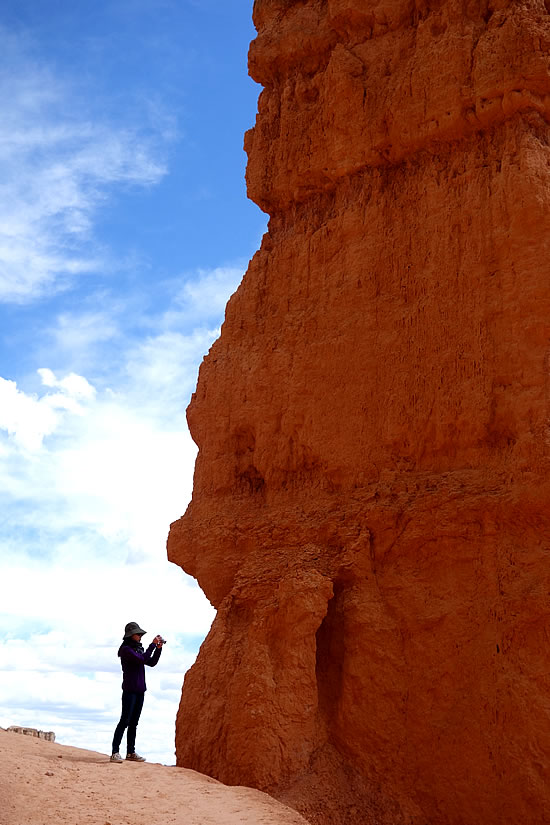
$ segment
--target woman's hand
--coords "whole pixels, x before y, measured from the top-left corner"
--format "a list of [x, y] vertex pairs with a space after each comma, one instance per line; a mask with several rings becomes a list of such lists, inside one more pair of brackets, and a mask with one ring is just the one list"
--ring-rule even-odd
[[153, 642], [156, 646], [158, 648], [162, 648], [162, 647], [165, 642], [161, 635], [157, 635], [153, 640]]

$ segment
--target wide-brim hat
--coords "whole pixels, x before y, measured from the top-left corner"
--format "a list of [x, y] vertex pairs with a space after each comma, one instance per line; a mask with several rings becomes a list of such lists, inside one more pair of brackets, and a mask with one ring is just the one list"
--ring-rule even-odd
[[134, 622], [129, 622], [125, 627], [124, 639], [130, 638], [133, 634], [144, 635], [148, 632], [142, 629], [141, 629], [138, 623]]

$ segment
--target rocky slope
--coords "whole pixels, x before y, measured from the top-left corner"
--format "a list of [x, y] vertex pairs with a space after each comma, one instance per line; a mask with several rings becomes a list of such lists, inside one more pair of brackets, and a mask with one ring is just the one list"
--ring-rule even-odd
[[547, 652], [550, 624], [550, 279], [548, 271], [550, 236], [550, 18], [543, 0], [511, 3], [504, 0], [255, 0], [254, 17], [258, 33], [250, 52], [250, 74], [263, 85], [256, 125], [247, 136], [249, 194], [270, 216], [269, 231], [228, 307], [221, 335], [203, 364], [187, 418], [199, 450], [192, 503], [170, 532], [169, 557], [197, 578], [219, 614], [185, 683], [177, 726], [177, 762], [231, 783], [246, 783], [271, 792], [322, 825], [480, 825], [543, 823], [550, 807], [550, 674]]

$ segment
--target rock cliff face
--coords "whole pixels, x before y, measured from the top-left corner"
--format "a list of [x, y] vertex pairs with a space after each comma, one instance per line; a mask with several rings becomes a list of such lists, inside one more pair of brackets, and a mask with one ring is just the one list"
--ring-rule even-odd
[[249, 194], [270, 216], [269, 231], [228, 308], [222, 334], [203, 363], [187, 418], [199, 448], [192, 504], [170, 532], [168, 556], [196, 578], [219, 613], [194, 667], [186, 676], [177, 724], [177, 763], [234, 783], [257, 786], [294, 805], [315, 823], [342, 825], [493, 825], [548, 822], [550, 806], [550, 372], [550, 20], [547, 0], [255, 0], [254, 15], [258, 36], [250, 50], [250, 74], [263, 85], [256, 126], [247, 136]]

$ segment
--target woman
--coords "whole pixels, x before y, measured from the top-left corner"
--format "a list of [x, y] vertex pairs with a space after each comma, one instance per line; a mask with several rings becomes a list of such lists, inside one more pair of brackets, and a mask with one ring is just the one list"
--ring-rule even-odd
[[155, 666], [159, 660], [164, 640], [158, 634], [145, 652], [140, 640], [146, 632], [140, 628], [138, 623], [132, 621], [126, 625], [122, 644], [118, 651], [123, 672], [122, 693], [122, 713], [113, 737], [111, 762], [120, 763], [124, 762], [119, 752], [124, 732], [127, 727], [127, 760], [138, 762], [144, 762], [145, 758], [136, 753], [135, 748], [136, 731], [142, 709], [146, 687], [144, 665]]

